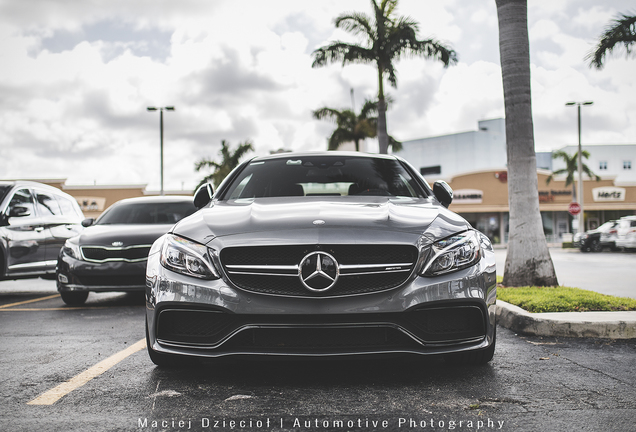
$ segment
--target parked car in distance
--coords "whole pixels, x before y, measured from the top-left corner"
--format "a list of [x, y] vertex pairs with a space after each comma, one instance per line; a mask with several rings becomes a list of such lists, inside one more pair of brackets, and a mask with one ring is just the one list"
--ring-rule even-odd
[[57, 269], [57, 288], [64, 302], [70, 305], [81, 305], [86, 301], [89, 292], [124, 291], [144, 291], [146, 262], [150, 247], [155, 240], [170, 230], [171, 226], [196, 211], [192, 197], [181, 196], [129, 198], [119, 201], [108, 208], [96, 221], [87, 218], [83, 223], [87, 228], [78, 236], [68, 239], [59, 253]]
[[619, 223], [617, 220], [612, 220], [603, 224], [596, 229], [587, 231], [580, 236], [579, 245], [582, 252], [600, 252], [605, 248], [609, 248], [615, 251], [616, 247], [617, 227]]
[[620, 219], [617, 229], [616, 246], [619, 248], [629, 249], [636, 248], [636, 216], [625, 216]]
[[496, 260], [490, 240], [449, 208], [453, 191], [441, 180], [431, 188], [415, 169], [399, 157], [351, 152], [324, 152], [320, 153], [285, 153], [246, 160], [228, 175], [214, 195], [210, 184], [202, 186], [193, 197], [200, 210], [181, 221], [154, 243], [147, 262], [146, 313], [147, 349], [154, 364], [169, 365], [187, 358], [258, 357], [328, 357], [385, 355], [442, 356], [459, 363], [485, 363], [493, 358], [496, 336]]
[[84, 216], [77, 202], [73, 197], [57, 188], [37, 182], [23, 181], [0, 181], [0, 279], [14, 279], [32, 277], [54, 278], [58, 253], [68, 238], [78, 235], [83, 229], [81, 222]]

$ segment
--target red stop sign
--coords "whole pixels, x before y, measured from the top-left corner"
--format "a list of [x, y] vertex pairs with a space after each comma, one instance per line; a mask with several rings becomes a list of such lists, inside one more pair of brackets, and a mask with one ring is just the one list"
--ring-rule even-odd
[[574, 202], [573, 202], [569, 204], [568, 211], [571, 215], [575, 216], [579, 214], [581, 211], [581, 207], [578, 203]]

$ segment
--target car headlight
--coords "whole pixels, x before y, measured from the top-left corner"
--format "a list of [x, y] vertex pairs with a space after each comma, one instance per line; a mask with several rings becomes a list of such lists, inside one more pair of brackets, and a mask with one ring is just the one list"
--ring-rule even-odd
[[432, 257], [425, 266], [421, 274], [424, 276], [436, 276], [453, 272], [467, 268], [477, 263], [481, 257], [481, 251], [479, 239], [474, 231], [468, 231], [459, 233], [434, 243], [431, 247]]
[[196, 243], [174, 235], [166, 235], [162, 248], [160, 261], [163, 266], [171, 271], [185, 275], [202, 279], [219, 279], [219, 276], [213, 265], [208, 248], [202, 244]]
[[69, 238], [65, 243], [62, 249], [63, 253], [77, 260], [83, 260], [83, 259], [79, 244], [77, 242], [77, 238]]

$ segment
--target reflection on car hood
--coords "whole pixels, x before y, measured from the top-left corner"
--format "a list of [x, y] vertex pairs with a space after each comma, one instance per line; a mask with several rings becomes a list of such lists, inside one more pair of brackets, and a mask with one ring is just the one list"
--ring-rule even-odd
[[107, 246], [112, 247], [114, 242], [123, 247], [134, 245], [150, 245], [158, 238], [169, 231], [172, 226], [171, 224], [166, 225], [162, 224], [144, 225], [139, 225], [135, 224], [127, 225], [114, 224], [112, 225], [97, 225], [86, 228], [79, 237], [79, 245]]
[[442, 212], [453, 220], [452, 223], [465, 229], [469, 226], [463, 219], [433, 204], [425, 199], [370, 197], [361, 198], [353, 197], [329, 200], [305, 197], [301, 198], [270, 198], [216, 202], [212, 207], [206, 208], [183, 220], [175, 226], [174, 233], [206, 244], [214, 238], [237, 234], [308, 229], [316, 228], [367, 229], [422, 234], [438, 216]]

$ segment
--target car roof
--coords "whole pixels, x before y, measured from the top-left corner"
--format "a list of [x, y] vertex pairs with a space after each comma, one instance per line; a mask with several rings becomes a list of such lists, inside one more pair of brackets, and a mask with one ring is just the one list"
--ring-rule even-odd
[[33, 188], [35, 187], [57, 192], [65, 194], [67, 193], [56, 187], [47, 184], [34, 181], [24, 180], [19, 180], [11, 181], [3, 180], [5, 181], [0, 181], [0, 185], [4, 186], [15, 187], [28, 187]]
[[397, 160], [400, 159], [393, 155], [374, 154], [349, 151], [307, 151], [309, 152], [291, 152], [279, 153], [263, 156], [259, 156], [250, 160], [253, 161], [258, 161], [282, 159], [286, 159], [292, 157], [303, 157], [320, 156], [349, 157], [372, 158], [377, 158]]
[[121, 204], [148, 203], [148, 204], [155, 203], [187, 202], [193, 203], [193, 196], [177, 195], [170, 195], [168, 196], [153, 196], [137, 197], [127, 198], [117, 201], [112, 205]]

